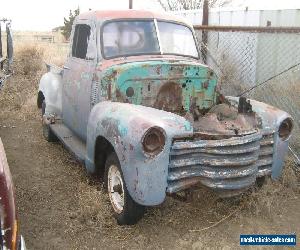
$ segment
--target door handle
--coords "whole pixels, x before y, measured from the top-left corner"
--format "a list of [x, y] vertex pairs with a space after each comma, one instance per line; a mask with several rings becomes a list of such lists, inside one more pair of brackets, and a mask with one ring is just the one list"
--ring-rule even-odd
[[70, 70], [70, 68], [64, 65], [63, 64], [63, 69], [68, 70]]

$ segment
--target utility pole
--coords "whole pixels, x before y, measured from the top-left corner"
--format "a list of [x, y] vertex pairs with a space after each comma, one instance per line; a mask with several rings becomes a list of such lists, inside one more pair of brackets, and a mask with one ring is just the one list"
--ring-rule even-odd
[[[208, 32], [204, 30], [203, 32], [202, 30], [202, 43], [201, 47], [203, 62], [206, 63], [207, 63], [207, 46], [206, 48], [208, 41]], [[207, 26], [208, 25], [209, 13], [209, 9], [208, 0], [204, 0], [203, 7], [203, 13], [202, 24], [203, 26]]]
[[133, 0], [129, 0], [129, 9], [132, 9], [133, 7]]

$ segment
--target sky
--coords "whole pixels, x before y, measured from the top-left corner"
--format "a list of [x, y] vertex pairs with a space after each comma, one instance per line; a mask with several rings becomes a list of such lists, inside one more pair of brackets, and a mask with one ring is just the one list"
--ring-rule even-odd
[[[0, 18], [7, 18], [12, 19], [12, 28], [15, 30], [20, 30], [49, 31], [55, 27], [63, 25], [63, 18], [68, 15], [70, 9], [75, 10], [79, 5], [81, 12], [88, 11], [90, 7], [93, 10], [116, 9], [128, 9], [128, 0], [53, 0], [49, 1], [35, 0], [6, 0], [1, 2], [0, 9]], [[257, 9], [300, 8], [300, 0], [233, 0], [231, 6], [243, 8], [247, 6], [250, 8]], [[134, 9], [161, 10], [160, 6], [156, 0], [133, 0], [133, 5]]]
[[[0, 7], [0, 18], [7, 18], [12, 20], [12, 28], [15, 30], [50, 30], [55, 27], [63, 25], [63, 18], [69, 15], [69, 9], [75, 10], [79, 5], [81, 12], [88, 11], [90, 8], [94, 10], [117, 9], [128, 9], [128, 0], [49, 0], [6, 0], [1, 2]], [[140, 9], [143, 8], [160, 9], [160, 7], [155, 0], [154, 1], [148, 0], [134, 0], [134, 8]]]

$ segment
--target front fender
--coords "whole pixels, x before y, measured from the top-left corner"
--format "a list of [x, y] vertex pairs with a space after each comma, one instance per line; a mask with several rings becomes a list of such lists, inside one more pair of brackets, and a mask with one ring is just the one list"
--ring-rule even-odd
[[50, 71], [50, 72], [45, 73], [42, 77], [39, 84], [39, 92], [43, 92], [42, 93], [45, 99], [47, 105], [46, 106], [45, 114], [48, 115], [55, 115], [59, 117], [61, 117], [62, 111], [62, 78], [61, 74], [54, 73]]
[[[280, 124], [287, 118], [293, 119], [288, 113], [270, 105], [254, 100], [250, 100], [252, 108], [257, 114], [261, 118], [262, 126], [262, 135], [266, 135], [274, 133], [273, 159], [272, 168], [272, 175], [271, 175], [273, 179], [277, 179], [280, 177], [283, 168], [285, 155], [287, 154], [288, 148], [289, 138], [285, 141], [280, 138], [278, 132]], [[238, 105], [238, 97], [227, 97], [228, 100], [232, 102], [233, 105]]]
[[[144, 205], [157, 205], [164, 201], [166, 193], [169, 155], [172, 139], [175, 135], [189, 136], [193, 134], [193, 129], [190, 123], [183, 118], [175, 114], [147, 107], [137, 105], [106, 101], [97, 104], [92, 110], [89, 119], [87, 133], [87, 154], [86, 165], [89, 172], [95, 172], [95, 166], [94, 162], [95, 154], [95, 143], [98, 136], [106, 138], [113, 146], [115, 151], [118, 156], [127, 188], [132, 198], [138, 203]], [[146, 131], [153, 126], [161, 127], [164, 131], [166, 136], [166, 141], [163, 151], [154, 157], [149, 157], [144, 154], [141, 141]]]

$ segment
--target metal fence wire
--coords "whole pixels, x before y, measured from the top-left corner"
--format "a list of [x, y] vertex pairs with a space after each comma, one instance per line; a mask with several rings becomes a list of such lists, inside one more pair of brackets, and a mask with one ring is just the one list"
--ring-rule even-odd
[[299, 157], [300, 151], [300, 49], [300, 28], [248, 27], [195, 26], [196, 35], [201, 45], [201, 55], [203, 63], [207, 64], [215, 71], [218, 76], [222, 91], [226, 95], [232, 95], [237, 96], [253, 86], [261, 85], [246, 94], [250, 98], [262, 101], [284, 110], [292, 115], [295, 125], [291, 139], [290, 145], [295, 154]]

